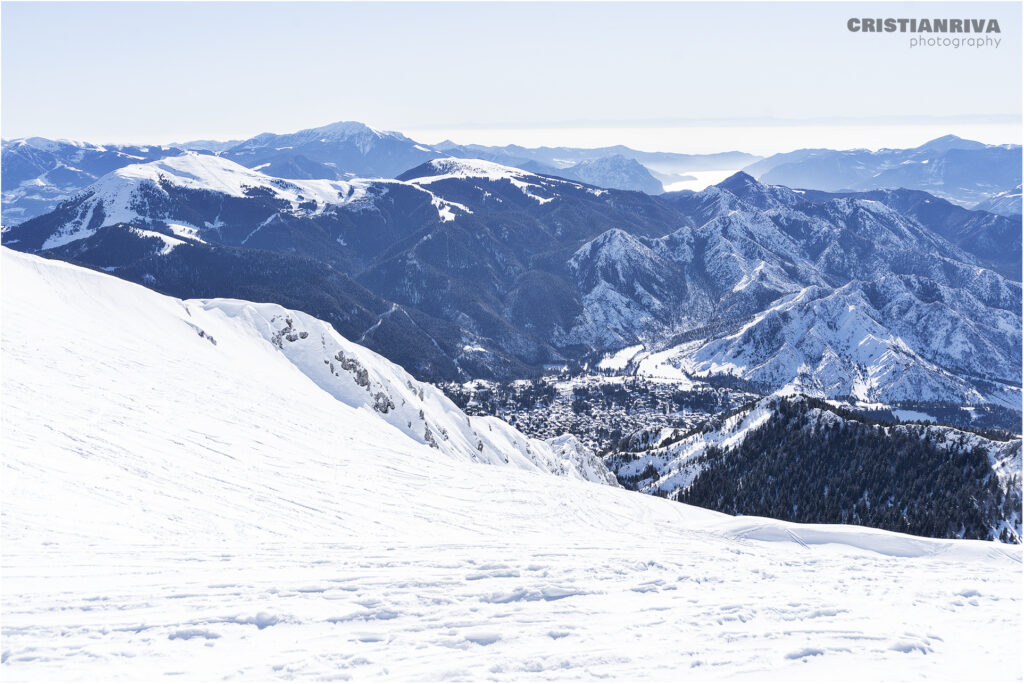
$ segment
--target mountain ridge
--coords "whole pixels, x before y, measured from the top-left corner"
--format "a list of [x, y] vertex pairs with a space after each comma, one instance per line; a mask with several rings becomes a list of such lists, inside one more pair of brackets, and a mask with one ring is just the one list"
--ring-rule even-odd
[[[204, 254], [228, 256], [224, 249], [261, 250], [259, 260], [277, 259], [279, 272], [292, 256], [312, 258], [348, 275], [369, 292], [359, 295], [379, 321], [396, 305], [413, 331], [428, 323], [435, 333], [415, 332], [421, 348], [443, 352], [409, 367], [426, 378], [467, 378], [556, 362], [580, 363], [589, 354], [684, 336], [683, 346], [648, 348], [650, 372], [737, 377], [777, 389], [796, 383], [801, 391], [827, 396], [850, 393], [865, 401], [903, 401], [915, 392], [931, 400], [1012, 404], [1019, 392], [1019, 338], [1019, 282], [999, 275], [1003, 253], [970, 241], [996, 224], [1012, 235], [1013, 221], [904, 193], [837, 195], [766, 185], [741, 172], [704, 191], [669, 193], [661, 197], [599, 188], [481, 160], [454, 158], [428, 161], [394, 178], [329, 181], [276, 180], [218, 156], [187, 155], [112, 175], [118, 192], [92, 191], [50, 214], [5, 231], [4, 243], [31, 252], [50, 243], [52, 255], [107, 268], [159, 288], [185, 286], [181, 278]], [[352, 330], [342, 312], [325, 312], [314, 308], [336, 325], [406, 364], [418, 353], [375, 329]], [[861, 313], [857, 323], [842, 323], [850, 306]], [[195, 181], [202, 169], [217, 171], [213, 180]], [[97, 209], [108, 195], [121, 203]], [[356, 292], [346, 285], [344, 300]]]
[[969, 207], [1021, 184], [1021, 145], [988, 145], [948, 135], [909, 149], [850, 150], [804, 149], [773, 155], [745, 167], [746, 171], [763, 182], [832, 192], [906, 188], [913, 190], [923, 190], [942, 198]]

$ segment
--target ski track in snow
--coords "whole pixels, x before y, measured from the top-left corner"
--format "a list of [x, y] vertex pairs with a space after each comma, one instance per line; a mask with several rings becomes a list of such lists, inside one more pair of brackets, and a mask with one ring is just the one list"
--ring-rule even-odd
[[349, 407], [318, 387], [240, 317], [165, 297], [113, 278], [3, 250], [3, 649], [0, 675], [6, 681], [143, 681], [175, 675], [182, 681], [299, 679], [507, 681], [616, 677], [626, 679], [734, 678], [823, 681], [928, 678], [981, 681], [1021, 678], [1021, 549], [994, 543], [930, 540], [855, 527], [797, 525], [756, 518], [735, 518], [619, 489], [505, 466], [470, 463], [414, 442], [369, 409]]

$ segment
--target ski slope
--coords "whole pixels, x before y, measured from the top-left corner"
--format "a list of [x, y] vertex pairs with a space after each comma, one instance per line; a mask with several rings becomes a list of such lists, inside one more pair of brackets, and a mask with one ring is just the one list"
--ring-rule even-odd
[[[113, 277], [2, 249], [3, 605], [1, 676], [5, 681], [277, 680], [282, 679], [517, 681], [614, 677], [625, 679], [883, 680], [928, 678], [985, 681], [1021, 678], [1021, 549], [993, 543], [929, 540], [862, 528], [794, 525], [758, 518], [733, 518], [570, 476], [559, 478], [509, 444], [508, 460], [475, 461], [457, 449], [433, 448], [361, 396], [304, 367], [318, 349], [275, 344], [267, 305], [249, 307], [237, 302], [180, 302]], [[385, 381], [400, 379], [343, 340], [334, 340]], [[319, 343], [314, 321], [294, 314], [292, 327]], [[514, 429], [489, 420], [492, 430], [514, 440]], [[437, 409], [433, 421], [454, 418]]]

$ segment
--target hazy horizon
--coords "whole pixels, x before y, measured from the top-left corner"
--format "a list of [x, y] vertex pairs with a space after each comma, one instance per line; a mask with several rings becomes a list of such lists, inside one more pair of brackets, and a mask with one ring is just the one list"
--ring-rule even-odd
[[[429, 143], [450, 137], [460, 143], [593, 146], [623, 144], [647, 150], [690, 152], [738, 150], [761, 154], [803, 147], [908, 147], [948, 132], [990, 143], [1021, 143], [1020, 3], [745, 3], [491, 3], [5, 2], [2, 6], [2, 136], [64, 138], [100, 143], [161, 144], [199, 139], [244, 139], [263, 132], [289, 132], [350, 119]], [[962, 49], [911, 48], [901, 34], [857, 34], [846, 29], [847, 16], [873, 16], [994, 16], [1001, 24], [999, 47]]]
[[[474, 144], [499, 146], [596, 148], [621, 145], [640, 151], [703, 154], [738, 151], [763, 156], [805, 148], [858, 149], [911, 148], [945, 135], [953, 135], [987, 144], [1021, 144], [1021, 125], [993, 122], [976, 123], [962, 122], [886, 125], [882, 124], [800, 124], [793, 122], [776, 122], [771, 125], [713, 125], [712, 121], [698, 124], [667, 126], [593, 126], [503, 127], [495, 128], [473, 127], [411, 128], [396, 131], [420, 143], [432, 145], [448, 140], [464, 145]], [[284, 133], [327, 125], [333, 121], [291, 130], [262, 131], [242, 137], [222, 138], [199, 136], [188, 139], [171, 139], [166, 136], [155, 136], [149, 139], [116, 139], [92, 140], [61, 136], [28, 135], [2, 138], [6, 140], [32, 137], [81, 141], [101, 145], [171, 145], [203, 140], [222, 142], [246, 139], [265, 132]], [[378, 130], [387, 130], [370, 122], [360, 122]]]

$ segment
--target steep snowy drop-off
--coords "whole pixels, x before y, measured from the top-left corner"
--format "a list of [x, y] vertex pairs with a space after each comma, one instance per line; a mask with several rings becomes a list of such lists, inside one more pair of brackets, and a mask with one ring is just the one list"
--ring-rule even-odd
[[[102, 274], [3, 250], [3, 678], [10, 681], [144, 680], [178, 673], [183, 680], [333, 678], [406, 680], [584, 678], [746, 677], [883, 679], [919, 677], [1002, 679], [1020, 677], [1020, 550], [995, 544], [929, 540], [852, 527], [802, 526], [755, 518], [734, 518], [578, 479], [552, 477], [514, 448], [503, 451], [519, 468], [473, 463], [469, 456], [430, 447], [402, 428], [401, 393], [384, 363], [327, 333], [309, 318], [264, 305], [174, 300]], [[317, 374], [324, 351], [359, 361], [374, 391], [387, 391], [396, 407], [382, 414], [354, 367]], [[423, 412], [440, 426], [448, 416], [432, 393]], [[516, 435], [497, 422], [470, 423], [480, 434]], [[570, 443], [553, 441], [558, 454], [573, 451]]]

